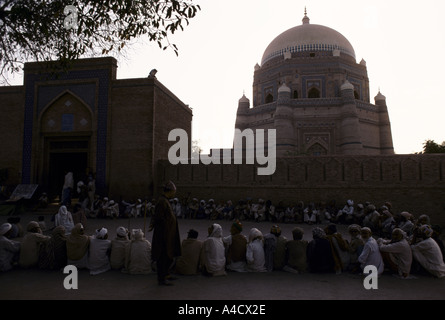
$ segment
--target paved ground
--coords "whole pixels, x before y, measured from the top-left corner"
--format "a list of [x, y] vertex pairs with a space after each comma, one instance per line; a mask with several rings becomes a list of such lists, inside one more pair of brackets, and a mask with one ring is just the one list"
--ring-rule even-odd
[[[62, 271], [30, 270], [18, 269], [0, 274], [0, 299], [8, 300], [154, 300], [198, 301], [237, 300], [259, 300], [267, 302], [267, 300], [380, 300], [445, 300], [445, 279], [438, 279], [425, 275], [416, 275], [416, 279], [403, 280], [384, 274], [378, 279], [378, 290], [365, 290], [363, 283], [363, 277], [359, 275], [343, 274], [294, 274], [278, 271], [270, 273], [230, 273], [223, 277], [210, 278], [201, 275], [191, 276], [179, 276], [173, 287], [161, 287], [157, 285], [156, 275], [128, 275], [115, 271], [111, 271], [91, 277], [87, 270], [79, 270], [78, 289], [65, 290], [63, 283], [66, 276]], [[121, 225], [127, 227], [144, 229], [144, 218], [110, 220], [100, 219], [88, 220], [86, 232], [91, 235], [96, 228], [103, 226], [108, 227], [110, 239], [114, 237], [116, 228]], [[204, 239], [207, 234], [207, 229], [211, 222], [207, 220], [179, 220], [181, 240], [185, 238], [188, 230], [193, 228], [199, 231], [199, 238]], [[256, 227], [264, 233], [269, 231], [273, 223], [267, 222], [256, 223], [245, 221], [243, 233], [247, 235], [251, 227]], [[297, 225], [293, 224], [281, 224], [282, 234], [291, 239], [291, 230]], [[24, 227], [28, 221], [37, 219], [38, 212], [21, 215]], [[224, 236], [229, 234], [230, 221], [217, 221], [223, 228]], [[305, 229], [305, 239], [310, 240], [312, 226], [298, 225]], [[339, 226], [340, 231], [349, 239], [345, 231], [346, 226]], [[7, 217], [0, 216], [0, 223], [6, 222]], [[147, 231], [147, 239], [151, 241], [152, 233]], [[45, 222], [51, 225], [48, 215]], [[150, 220], [146, 220], [146, 231]]]

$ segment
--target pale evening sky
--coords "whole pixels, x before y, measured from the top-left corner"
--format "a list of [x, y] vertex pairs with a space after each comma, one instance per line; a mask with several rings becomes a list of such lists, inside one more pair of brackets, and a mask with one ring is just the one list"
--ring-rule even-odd
[[244, 92], [252, 103], [252, 89], [254, 66], [261, 63], [261, 57], [268, 44], [277, 36], [288, 29], [301, 24], [305, 6], [311, 23], [327, 26], [343, 34], [355, 49], [357, 63], [363, 58], [366, 62], [370, 86], [371, 104], [379, 89], [386, 96], [392, 131], [394, 147], [397, 155], [421, 151], [424, 140], [431, 139], [439, 143], [445, 142], [445, 56], [445, 0], [414, 1], [410, 0], [375, 0], [371, 1], [343, 0], [332, 1], [326, 0], [197, 0], [202, 9], [186, 28], [170, 37], [170, 42], [176, 44], [179, 50], [179, 57], [170, 49], [163, 51], [154, 43], [140, 41], [128, 50], [126, 57], [118, 57], [118, 68], [117, 77], [121, 79], [146, 77], [153, 68], [158, 69], [157, 78], [182, 101], [193, 109], [193, 137], [206, 152], [211, 148], [230, 148], [232, 144], [235, 120], [238, 103]]

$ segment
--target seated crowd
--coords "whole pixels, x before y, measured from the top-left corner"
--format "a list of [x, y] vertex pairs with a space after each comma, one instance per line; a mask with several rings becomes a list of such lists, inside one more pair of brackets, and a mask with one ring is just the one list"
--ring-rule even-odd
[[[264, 234], [256, 228], [252, 228], [244, 236], [242, 220], [252, 218], [259, 221], [289, 222], [286, 209], [271, 211], [253, 209], [247, 202], [242, 204], [243, 208], [233, 209], [230, 214], [232, 223], [229, 235], [225, 236], [220, 224], [212, 221], [204, 239], [199, 240], [198, 231], [191, 229], [182, 243], [181, 256], [177, 257], [171, 271], [177, 274], [189, 275], [202, 273], [211, 276], [227, 275], [227, 271], [238, 272], [268, 272], [279, 270], [295, 273], [361, 273], [367, 265], [374, 265], [380, 274], [386, 270], [402, 278], [410, 278], [412, 273], [426, 273], [438, 278], [445, 277], [444, 246], [439, 237], [441, 228], [432, 226], [428, 215], [422, 215], [415, 219], [410, 213], [393, 214], [389, 203], [379, 210], [369, 203], [362, 210], [349, 210], [354, 204], [349, 200], [343, 209], [330, 211], [326, 208], [300, 207], [301, 211], [292, 210], [294, 219], [301, 214], [303, 220], [291, 220], [310, 224], [325, 221], [327, 227], [312, 226], [312, 240], [303, 240], [304, 229], [296, 225], [292, 232], [292, 239], [285, 239], [277, 222], [268, 233]], [[54, 228], [44, 234], [45, 222], [30, 221], [25, 230], [16, 230], [20, 224], [15, 221], [10, 221], [0, 226], [0, 271], [7, 271], [16, 266], [24, 268], [60, 269], [67, 265], [88, 269], [92, 276], [114, 269], [131, 274], [148, 274], [156, 271], [151, 256], [151, 244], [140, 229], [130, 231], [121, 226], [116, 230], [116, 239], [109, 240], [107, 228], [96, 229], [94, 236], [85, 234], [84, 224], [86, 217], [73, 215], [62, 205], [54, 218]], [[348, 226], [348, 237], [337, 231], [337, 224], [351, 222]], [[23, 236], [21, 243], [13, 240], [21, 231]], [[191, 212], [190, 218], [199, 218]], [[176, 216], [184, 218], [182, 212]]]

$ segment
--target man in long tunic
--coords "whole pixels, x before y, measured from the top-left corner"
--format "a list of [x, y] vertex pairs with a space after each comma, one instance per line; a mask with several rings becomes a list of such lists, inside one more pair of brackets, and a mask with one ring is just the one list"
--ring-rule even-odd
[[169, 202], [176, 194], [176, 187], [173, 182], [169, 181], [164, 187], [163, 195], [161, 196], [156, 204], [154, 214], [150, 224], [149, 231], [153, 230], [152, 247], [152, 260], [156, 261], [157, 275], [159, 285], [173, 285], [168, 279], [169, 277], [169, 269], [172, 264], [175, 257], [179, 257], [181, 254], [181, 246], [178, 226], [176, 217]]

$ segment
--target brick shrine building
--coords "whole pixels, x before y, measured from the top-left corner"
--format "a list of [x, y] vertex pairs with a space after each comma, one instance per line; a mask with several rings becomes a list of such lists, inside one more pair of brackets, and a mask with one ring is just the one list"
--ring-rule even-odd
[[97, 194], [133, 198], [153, 195], [155, 180], [155, 167], [158, 159], [166, 159], [169, 147], [168, 134], [173, 128], [182, 128], [191, 136], [192, 110], [153, 76], [133, 79], [116, 79], [117, 61], [112, 57], [101, 58], [83, 59], [76, 61], [67, 73], [49, 74], [46, 62], [25, 63], [24, 72], [24, 85], [18, 86], [0, 87], [0, 126], [2, 155], [0, 159], [0, 169], [7, 170], [8, 184], [37, 184], [52, 195], [58, 195], [62, 189], [65, 171], [73, 171], [75, 183], [90, 173], [95, 174]]
[[244, 95], [239, 101], [235, 127], [239, 129], [276, 129], [277, 141], [277, 156], [320, 155], [377, 155], [394, 154], [390, 122], [385, 97], [379, 92], [375, 98], [375, 104], [370, 104], [369, 82], [365, 60], [357, 64], [354, 49], [348, 40], [340, 33], [330, 28], [321, 25], [311, 24], [306, 12], [302, 24], [290, 29], [277, 36], [265, 50], [260, 64], [255, 66], [253, 86], [253, 107], [250, 107], [250, 101]]

